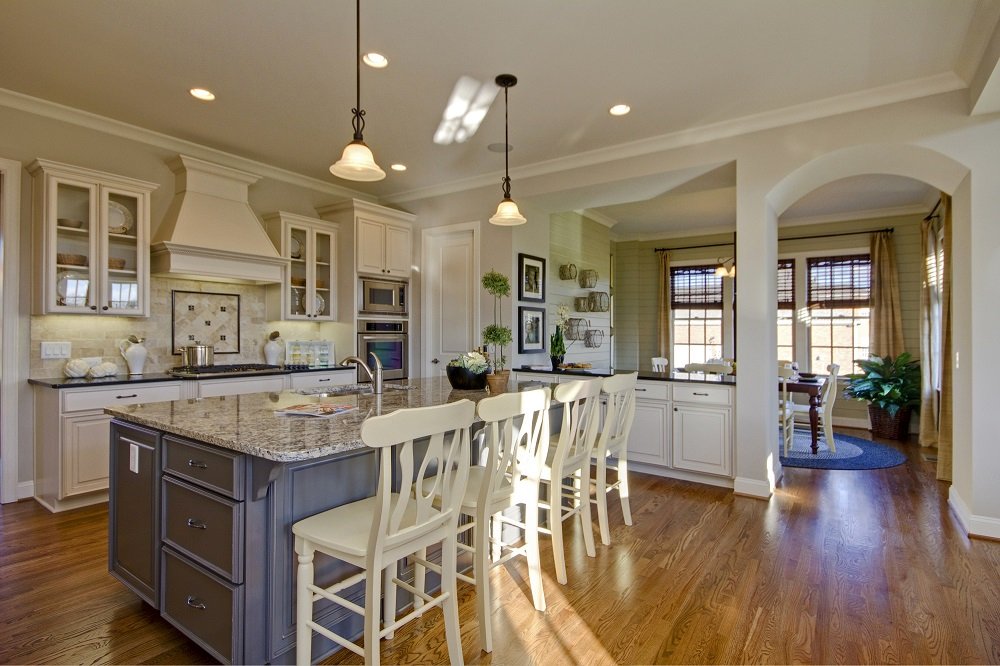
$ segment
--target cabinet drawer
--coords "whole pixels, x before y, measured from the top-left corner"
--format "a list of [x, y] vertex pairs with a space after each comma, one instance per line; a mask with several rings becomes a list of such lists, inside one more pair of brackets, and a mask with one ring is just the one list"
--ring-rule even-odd
[[169, 476], [163, 476], [163, 509], [162, 522], [163, 540], [207, 568], [235, 583], [241, 583], [243, 579], [242, 545], [243, 505]]
[[313, 388], [321, 388], [327, 386], [336, 386], [350, 384], [354, 383], [357, 375], [355, 371], [336, 371], [334, 372], [315, 372], [293, 373], [290, 377], [290, 388], [293, 390], [299, 390]]
[[180, 439], [168, 435], [163, 437], [163, 470], [177, 476], [236, 500], [242, 500], [244, 496], [242, 479], [245, 462], [244, 457], [240, 454]]
[[199, 380], [198, 385], [199, 397], [205, 398], [263, 392], [279, 392], [284, 390], [284, 375], [271, 375], [272, 376], [246, 378]]
[[667, 382], [652, 382], [638, 381], [636, 387], [636, 398], [654, 400], [669, 400], [669, 386]]
[[239, 646], [243, 644], [243, 623], [244, 591], [243, 586], [234, 586], [203, 570], [168, 548], [164, 548], [162, 560], [162, 594], [160, 607], [162, 616], [224, 663], [242, 663], [243, 657]]
[[181, 396], [179, 382], [165, 385], [154, 384], [141, 386], [133, 385], [122, 385], [103, 389], [85, 390], [63, 390], [62, 401], [63, 412], [100, 409], [111, 406], [179, 400]]
[[731, 389], [727, 387], [674, 384], [673, 389], [673, 400], [676, 402], [684, 402], [700, 404], [731, 405]]

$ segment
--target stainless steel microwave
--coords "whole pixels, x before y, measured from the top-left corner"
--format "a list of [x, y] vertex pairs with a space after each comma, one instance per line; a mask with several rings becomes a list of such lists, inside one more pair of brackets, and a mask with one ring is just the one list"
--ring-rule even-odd
[[361, 293], [361, 313], [368, 314], [406, 315], [408, 311], [408, 282], [380, 279], [361, 279], [360, 283]]

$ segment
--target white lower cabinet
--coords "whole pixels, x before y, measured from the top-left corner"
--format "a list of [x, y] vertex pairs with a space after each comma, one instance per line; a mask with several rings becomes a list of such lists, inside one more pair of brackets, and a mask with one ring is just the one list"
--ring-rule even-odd
[[636, 391], [636, 410], [628, 445], [628, 460], [660, 466], [669, 466], [670, 406], [667, 383], [661, 382], [654, 382], [638, 381]]
[[675, 402], [673, 414], [672, 445], [673, 458], [672, 463], [674, 468], [715, 475], [731, 476], [732, 471], [731, 416], [729, 408], [708, 407]]
[[355, 383], [356, 373], [353, 369], [348, 371], [318, 372], [308, 372], [294, 373], [290, 375], [290, 383], [289, 388], [292, 390], [300, 390], [315, 389], [333, 386], [341, 386]]
[[109, 449], [111, 417], [103, 412], [105, 407], [181, 399], [181, 384], [178, 380], [154, 383], [57, 389], [35, 385], [35, 465], [34, 496], [44, 506], [54, 512], [106, 501], [109, 482]]

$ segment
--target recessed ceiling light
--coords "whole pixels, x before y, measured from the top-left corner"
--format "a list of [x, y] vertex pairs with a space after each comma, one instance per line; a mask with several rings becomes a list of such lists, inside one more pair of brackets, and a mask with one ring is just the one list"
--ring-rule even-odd
[[406, 165], [398, 163], [390, 165], [390, 168], [395, 171], [400, 171], [398, 172], [406, 171], [407, 169]]
[[200, 100], [205, 101], [212, 101], [216, 99], [216, 95], [209, 90], [202, 88], [193, 88], [188, 92], [194, 97]]
[[373, 68], [384, 68], [388, 66], [389, 62], [387, 58], [384, 55], [374, 52], [364, 54], [362, 59], [364, 63]]
[[616, 116], [621, 116], [625, 115], [629, 113], [631, 109], [629, 105], [623, 104], [616, 104], [609, 109], [609, 114]]

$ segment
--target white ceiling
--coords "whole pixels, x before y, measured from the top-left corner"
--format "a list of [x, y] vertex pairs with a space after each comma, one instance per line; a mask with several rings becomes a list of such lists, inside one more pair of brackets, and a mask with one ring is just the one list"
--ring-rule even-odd
[[[377, 50], [391, 59], [387, 70], [362, 69], [362, 105], [368, 113], [365, 137], [383, 168], [400, 161], [410, 168], [375, 184], [344, 183], [326, 171], [351, 137], [351, 109], [354, 104], [354, 3], [350, 0], [3, 0], [0, 11], [0, 87], [222, 150], [385, 199], [401, 201], [435, 190], [496, 183], [498, 192], [504, 160], [485, 146], [503, 141], [502, 94], [476, 134], [465, 143], [439, 146], [431, 140], [453, 85], [463, 74], [487, 82], [503, 71], [515, 74], [520, 83], [510, 90], [510, 160], [516, 198], [518, 170], [552, 171], [581, 153], [609, 151], [617, 146], [841, 96], [858, 95], [889, 86], [919, 94], [965, 88], [992, 32], [980, 24], [997, 19], [998, 0], [507, 0], [501, 3], [464, 0], [364, 0], [361, 11], [362, 51]], [[649, 199], [674, 206], [673, 216], [723, 225], [733, 193], [724, 168], [706, 178], [700, 172], [656, 183], [610, 185], [603, 197], [563, 197], [571, 208], [593, 208], [619, 221], [615, 232], [640, 234], [653, 205], [622, 207], [623, 202]], [[833, 196], [801, 203], [801, 215], [824, 215], [844, 198]], [[893, 206], [926, 199], [926, 192], [891, 185]], [[212, 89], [219, 99], [206, 105], [186, 93], [195, 85]], [[606, 110], [618, 101], [632, 105], [633, 113], [617, 119]], [[863, 199], [871, 188], [852, 183], [850, 196]], [[699, 187], [667, 190], [698, 175]], [[887, 203], [873, 198], [854, 207]], [[887, 195], [884, 182], [874, 192]]]

